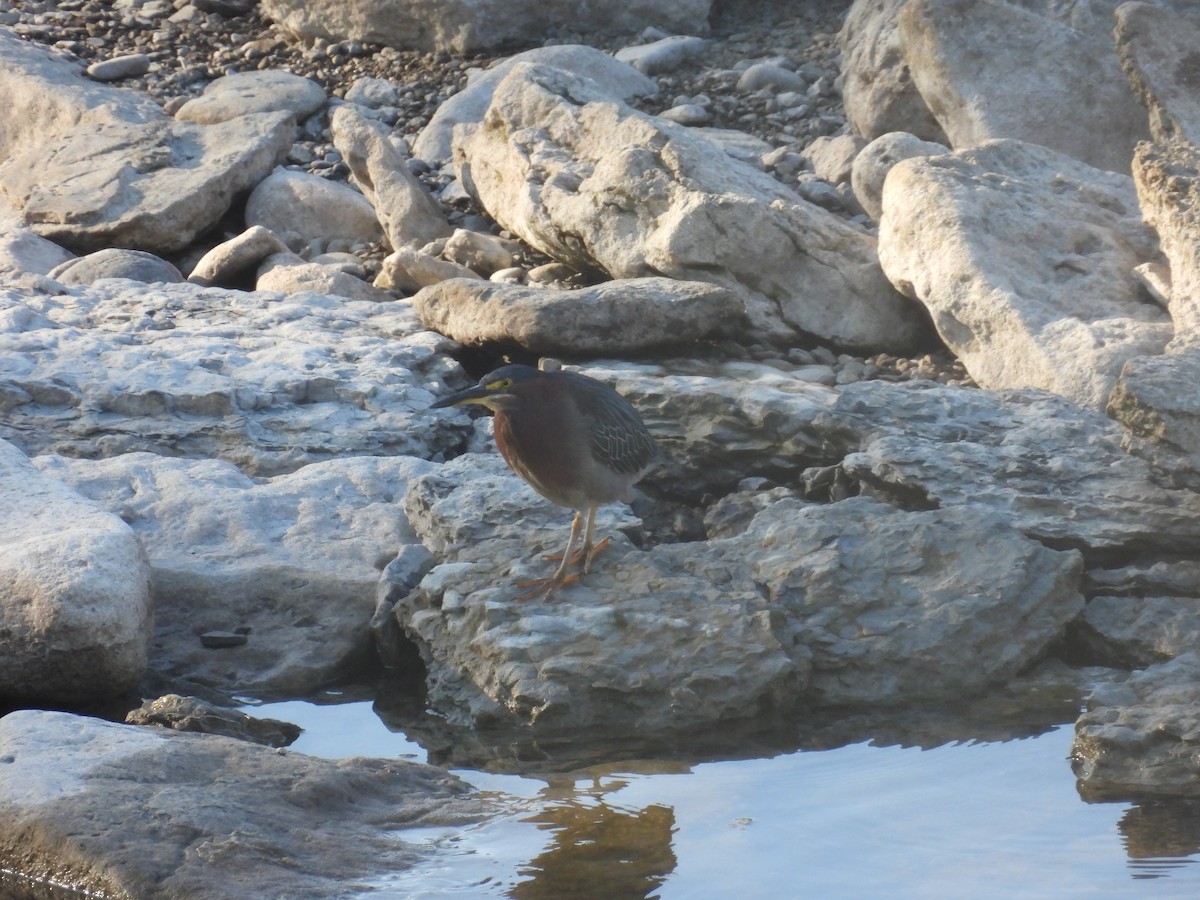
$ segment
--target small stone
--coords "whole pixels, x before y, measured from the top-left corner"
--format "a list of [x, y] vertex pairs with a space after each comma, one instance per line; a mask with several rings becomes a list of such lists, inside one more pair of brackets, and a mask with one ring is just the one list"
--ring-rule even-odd
[[203, 633], [200, 637], [201, 642], [204, 647], [210, 649], [221, 649], [237, 647], [247, 644], [248, 640], [248, 634], [231, 631], [210, 631]]
[[119, 56], [94, 63], [87, 68], [86, 74], [95, 81], [110, 82], [132, 77], [138, 77], [144, 75], [149, 71], [150, 59], [147, 55], [138, 53]]

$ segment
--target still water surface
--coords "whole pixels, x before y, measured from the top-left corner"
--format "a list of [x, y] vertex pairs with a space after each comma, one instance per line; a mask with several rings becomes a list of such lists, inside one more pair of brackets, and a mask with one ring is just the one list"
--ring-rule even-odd
[[426, 840], [440, 848], [428, 863], [378, 883], [376, 898], [517, 898], [523, 900], [574, 898], [920, 898], [1200, 898], [1200, 805], [1187, 801], [1087, 804], [1080, 799], [1068, 761], [1072, 724], [1041, 724], [1021, 738], [953, 740], [923, 749], [904, 740], [862, 740], [829, 747], [763, 752], [755, 758], [715, 758], [697, 763], [672, 752], [669, 758], [614, 758], [564, 771], [512, 774], [513, 763], [480, 763], [478, 768], [456, 768], [382, 722], [370, 701], [317, 703], [290, 701], [245, 707], [252, 714], [292, 721], [306, 729], [291, 749], [326, 758], [358, 756], [400, 757], [443, 764], [477, 788], [493, 794], [507, 814], [475, 827], [404, 833], [405, 840]]

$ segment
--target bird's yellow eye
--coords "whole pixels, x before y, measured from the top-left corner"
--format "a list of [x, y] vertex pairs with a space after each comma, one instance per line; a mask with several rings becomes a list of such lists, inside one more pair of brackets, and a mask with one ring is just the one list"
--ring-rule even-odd
[[512, 378], [504, 378], [490, 382], [487, 386], [488, 389], [494, 391], [501, 390], [505, 390], [511, 387], [513, 383]]

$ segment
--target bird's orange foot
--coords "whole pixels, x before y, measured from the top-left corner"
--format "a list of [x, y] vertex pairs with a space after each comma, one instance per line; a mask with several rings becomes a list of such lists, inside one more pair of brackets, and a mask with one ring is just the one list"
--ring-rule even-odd
[[543, 601], [548, 599], [556, 590], [579, 580], [580, 575], [575, 573], [558, 576], [516, 582], [515, 586], [523, 591], [514, 598], [517, 602], [526, 602], [540, 597]]

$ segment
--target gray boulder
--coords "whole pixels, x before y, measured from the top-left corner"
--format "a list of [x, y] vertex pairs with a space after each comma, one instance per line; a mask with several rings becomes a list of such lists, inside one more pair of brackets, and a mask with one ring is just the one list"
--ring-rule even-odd
[[1076, 722], [1071, 758], [1081, 796], [1094, 803], [1168, 796], [1200, 797], [1200, 728], [1200, 657], [1191, 652], [1133, 673], [1125, 683], [1096, 690], [1088, 701], [1087, 710]]
[[838, 41], [842, 54], [841, 76], [843, 101], [847, 120], [856, 134], [870, 141], [891, 132], [907, 132], [927, 141], [948, 144], [948, 139], [914, 84], [909, 66], [906, 62], [897, 24], [898, 13], [909, 0], [855, 0], [838, 34]]
[[[1038, 656], [1083, 606], [1078, 590], [1079, 554], [1054, 552], [1023, 536], [996, 517], [968, 509], [910, 513], [864, 497], [824, 506], [787, 499], [767, 506], [742, 534], [701, 544], [667, 544], [640, 552], [620, 533], [586, 578], [562, 588], [544, 604], [522, 603], [518, 585], [547, 566], [536, 554], [559, 543], [566, 519], [501, 469], [497, 458], [461, 457], [412, 483], [405, 506], [428, 549], [446, 559], [394, 608], [400, 625], [418, 645], [429, 669], [430, 699], [450, 719], [479, 725], [497, 722], [547, 728], [662, 729], [742, 716], [800, 702], [839, 705], [887, 705], [960, 696], [1006, 680]], [[608, 536], [615, 523], [610, 519], [600, 527]]]
[[203, 896], [215, 900], [267, 897], [320, 898], [344, 894], [347, 888], [402, 871], [430, 858], [438, 844], [428, 840], [428, 827], [460, 828], [485, 818], [490, 810], [464, 783], [442, 770], [400, 760], [353, 759], [329, 761], [222, 737], [124, 725], [58, 712], [22, 710], [0, 720], [0, 853], [7, 860], [20, 860], [26, 872], [52, 872], [63, 881], [106, 895], [161, 900]]
[[0, 508], [4, 509], [5, 528], [0, 541], [0, 695], [22, 701], [79, 703], [114, 697], [131, 687], [144, 673], [153, 620], [148, 563], [135, 535], [125, 523], [54, 478], [41, 474], [14, 446], [0, 440]]
[[1148, 110], [1150, 129], [1156, 142], [1180, 141], [1200, 146], [1200, 101], [1197, 97], [1191, 63], [1200, 37], [1200, 20], [1194, 5], [1183, 3], [1179, 8], [1191, 10], [1190, 17], [1163, 7], [1161, 3], [1127, 2], [1117, 7], [1115, 37], [1122, 67], [1138, 97]]
[[793, 340], [802, 332], [848, 347], [901, 350], [913, 346], [923, 334], [924, 318], [888, 285], [877, 263], [874, 240], [863, 231], [810, 204], [765, 173], [737, 162], [688, 130], [608, 100], [592, 83], [548, 67], [519, 65], [498, 85], [485, 121], [460, 143], [459, 176], [499, 223], [537, 249], [582, 271], [602, 271], [617, 279], [658, 275], [722, 285], [745, 304], [751, 337], [769, 340]]
[[58, 265], [47, 274], [62, 284], [88, 284], [103, 278], [124, 278], [145, 283], [176, 283], [184, 280], [182, 274], [170, 263], [153, 254], [142, 251], [111, 248], [68, 260]]
[[[371, 659], [369, 627], [382, 563], [401, 546], [418, 541], [398, 505], [410, 480], [431, 470], [431, 464], [409, 457], [371, 457], [326, 461], [268, 480], [248, 478], [227, 462], [171, 459], [146, 453], [131, 453], [98, 462], [43, 455], [35, 460], [42, 472], [62, 479], [93, 503], [128, 522], [148, 554], [156, 614], [155, 637], [149, 660], [151, 669], [230, 693], [303, 695], [353, 672]], [[201, 639], [208, 632], [242, 633], [246, 639], [240, 646], [209, 649]]]
[[241, 281], [253, 276], [262, 262], [273, 254], [289, 252], [287, 246], [270, 230], [262, 226], [252, 226], [240, 234], [215, 246], [201, 257], [188, 275], [188, 281], [204, 286], [215, 285], [234, 288]]
[[0, 126], [0, 192], [9, 213], [34, 232], [78, 253], [126, 246], [164, 255], [188, 246], [196, 236], [215, 225], [237, 195], [259, 182], [290, 149], [295, 127], [286, 113], [261, 113], [210, 126], [169, 120], [148, 96], [88, 80], [79, 67], [10, 34], [0, 34], [0, 102], [10, 123], [38, 122], [38, 128]]

